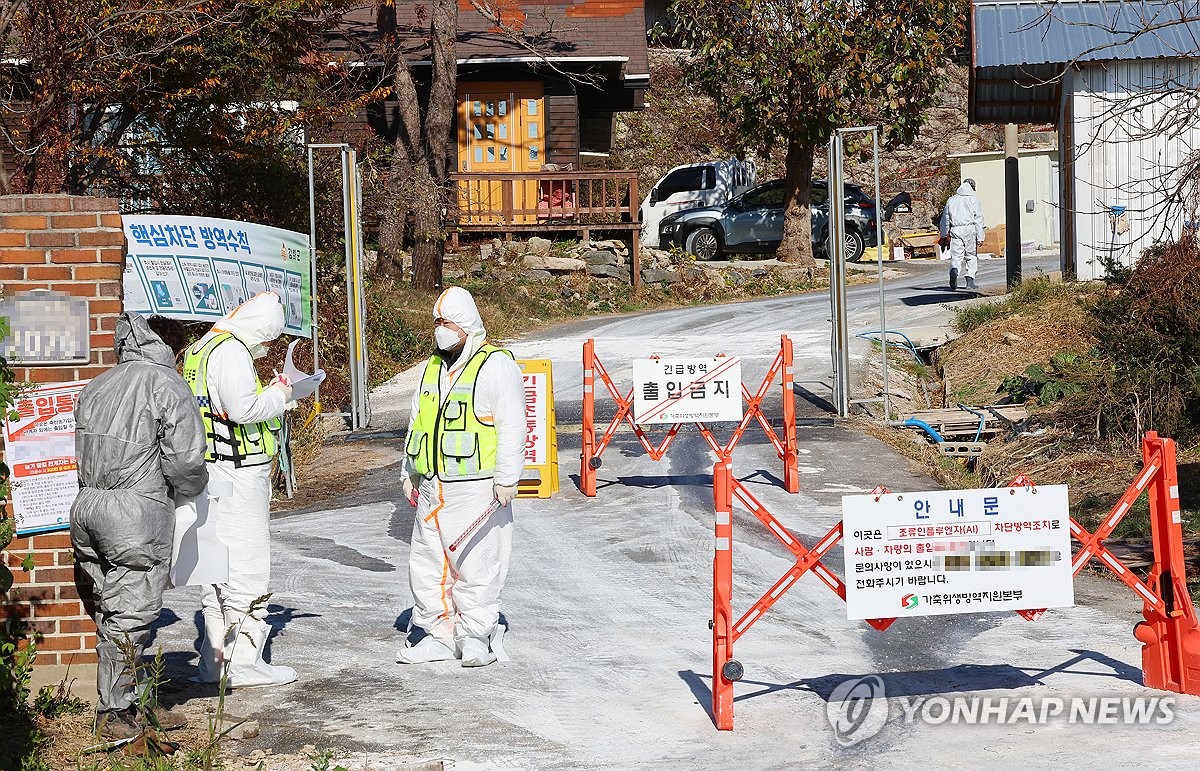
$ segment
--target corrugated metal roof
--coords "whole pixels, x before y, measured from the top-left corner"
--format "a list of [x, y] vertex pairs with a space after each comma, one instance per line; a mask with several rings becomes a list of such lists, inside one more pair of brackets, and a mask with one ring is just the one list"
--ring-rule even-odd
[[968, 118], [970, 123], [1057, 123], [1059, 110], [1060, 76], [1063, 66], [1058, 64], [1030, 64], [974, 68], [971, 72], [971, 95]]
[[1068, 2], [1023, 2], [976, 0], [973, 9], [973, 66], [978, 68], [1089, 61], [1200, 57], [1200, 0], [1134, 1], [1091, 0]]

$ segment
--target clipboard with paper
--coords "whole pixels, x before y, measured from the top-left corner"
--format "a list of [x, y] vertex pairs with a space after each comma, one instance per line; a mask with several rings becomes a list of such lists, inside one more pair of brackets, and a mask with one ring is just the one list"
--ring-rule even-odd
[[303, 372], [296, 367], [293, 357], [295, 348], [300, 340], [295, 340], [289, 344], [282, 374], [286, 379], [292, 390], [292, 400], [299, 400], [311, 395], [325, 378], [327, 373], [322, 369], [318, 369], [311, 375]]

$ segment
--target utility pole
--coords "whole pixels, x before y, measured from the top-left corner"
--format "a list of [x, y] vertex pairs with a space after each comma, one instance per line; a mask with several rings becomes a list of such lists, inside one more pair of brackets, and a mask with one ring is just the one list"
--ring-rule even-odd
[[1005, 126], [1005, 160], [1006, 244], [1005, 248], [1007, 287], [1010, 291], [1020, 284], [1022, 272], [1021, 257], [1021, 205], [1019, 185], [1018, 125], [1010, 123]]

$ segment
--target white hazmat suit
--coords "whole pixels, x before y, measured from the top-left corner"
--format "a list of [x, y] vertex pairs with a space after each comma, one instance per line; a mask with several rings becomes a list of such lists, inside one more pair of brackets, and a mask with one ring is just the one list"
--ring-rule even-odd
[[[215, 519], [217, 535], [229, 549], [229, 575], [226, 583], [205, 586], [202, 601], [204, 628], [197, 681], [219, 682], [223, 663], [228, 662], [228, 684], [232, 687], [248, 687], [289, 683], [298, 677], [293, 668], [268, 664], [261, 658], [268, 635], [265, 606], [252, 607], [255, 601], [267, 593], [270, 571], [269, 514], [273, 450], [236, 461], [225, 459], [209, 460], [210, 516]], [[275, 381], [262, 389], [254, 365], [254, 359], [266, 353], [265, 344], [278, 338], [284, 329], [284, 309], [277, 295], [269, 292], [256, 295], [218, 321], [188, 352], [199, 351], [222, 334], [233, 335], [210, 351], [204, 376], [211, 413], [234, 424], [253, 426], [282, 416], [292, 395], [287, 385]], [[207, 405], [200, 399], [202, 414]]]
[[984, 218], [981, 204], [975, 193], [975, 182], [967, 178], [948, 200], [942, 214], [939, 231], [942, 238], [949, 237], [950, 267], [950, 289], [957, 289], [957, 278], [965, 275], [967, 288], [976, 289], [974, 279], [978, 268], [977, 247], [984, 237]]
[[[425, 632], [423, 639], [415, 629], [397, 657], [404, 664], [461, 658], [463, 666], [482, 666], [496, 660], [493, 644], [502, 631], [498, 626], [501, 596], [509, 566], [513, 523], [511, 505], [524, 466], [525, 402], [520, 368], [506, 351], [481, 352], [487, 334], [470, 292], [453, 286], [439, 296], [433, 311], [434, 319], [450, 322], [462, 331], [438, 324], [434, 343], [442, 352], [437, 403], [445, 406], [448, 393], [476, 354], [487, 356], [476, 377], [473, 392], [474, 413], [482, 423], [494, 425], [496, 444], [495, 468], [491, 478], [446, 481], [436, 473], [417, 474], [412, 456], [406, 456], [402, 477], [405, 497], [416, 495], [416, 513], [410, 546], [409, 577], [413, 598], [412, 626]], [[449, 550], [495, 501], [502, 505], [453, 551]], [[423, 388], [419, 386], [412, 398], [409, 428], [410, 437], [419, 413]]]

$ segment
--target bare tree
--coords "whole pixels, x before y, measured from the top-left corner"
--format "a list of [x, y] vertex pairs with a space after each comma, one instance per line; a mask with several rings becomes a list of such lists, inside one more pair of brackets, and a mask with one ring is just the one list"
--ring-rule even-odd
[[[459, 0], [433, 0], [415, 9], [421, 29], [400, 27], [394, 0], [381, 0], [377, 17], [383, 58], [390, 72], [391, 93], [398, 106], [381, 221], [381, 257], [376, 265], [378, 274], [399, 279], [403, 268], [400, 258], [406, 240], [412, 238], [412, 286], [431, 292], [441, 286], [448, 212], [456, 205], [456, 190], [450, 178], [456, 146], [453, 130], [457, 99], [457, 46], [459, 15]], [[537, 64], [573, 83], [590, 82], [594, 77], [586, 73], [568, 73], [546, 57], [544, 50], [566, 30], [556, 28], [545, 13], [533, 24], [510, 0], [469, 0], [470, 9], [489, 23], [491, 35], [540, 59]], [[413, 72], [413, 61], [427, 56], [430, 73], [428, 83], [419, 83]]]

